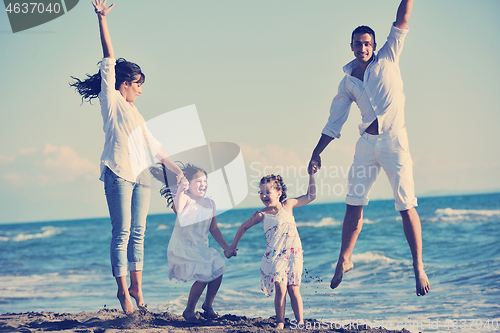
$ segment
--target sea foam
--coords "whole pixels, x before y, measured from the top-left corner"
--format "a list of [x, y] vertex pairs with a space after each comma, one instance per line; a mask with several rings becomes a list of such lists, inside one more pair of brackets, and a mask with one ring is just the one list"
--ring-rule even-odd
[[315, 227], [334, 226], [338, 226], [342, 225], [342, 222], [336, 220], [330, 217], [325, 217], [320, 220], [321, 221], [315, 222], [298, 222], [296, 223], [297, 227], [302, 227], [306, 226], [311, 227]]
[[33, 239], [48, 238], [57, 235], [61, 234], [63, 230], [64, 229], [50, 226], [46, 226], [41, 228], [41, 232], [32, 234], [27, 234], [21, 233], [17, 235], [10, 237], [0, 237], [0, 241], [4, 241], [6, 242], [8, 241], [21, 242]]
[[393, 264], [397, 263], [407, 265], [411, 265], [410, 261], [406, 260], [403, 260], [393, 259], [380, 252], [373, 251], [369, 251], [367, 252], [358, 254], [354, 254], [352, 257], [352, 261], [354, 262], [365, 263], [382, 262], [388, 264]]
[[486, 221], [490, 219], [496, 219], [500, 218], [500, 210], [485, 210], [463, 209], [458, 209], [446, 208], [444, 209], [436, 209], [435, 212], [436, 216], [429, 219], [432, 222], [448, 222], [448, 223], [468, 221]]

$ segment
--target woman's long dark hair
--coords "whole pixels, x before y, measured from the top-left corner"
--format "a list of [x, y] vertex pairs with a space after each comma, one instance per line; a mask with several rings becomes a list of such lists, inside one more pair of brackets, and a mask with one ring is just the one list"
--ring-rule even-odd
[[[123, 58], [116, 59], [115, 70], [115, 89], [118, 90], [122, 83], [125, 82], [131, 83], [132, 81], [136, 80], [138, 75], [140, 76], [139, 83], [145, 83], [145, 76], [140, 67], [136, 64], [128, 61]], [[101, 76], [100, 71], [94, 75], [86, 74], [87, 78], [83, 80], [72, 76], [70, 77], [76, 81], [69, 84], [82, 96], [82, 103], [85, 101], [91, 102], [92, 99], [97, 98], [101, 90]]]
[[[173, 207], [174, 196], [177, 191], [176, 175], [172, 171], [167, 168], [161, 163], [157, 163], [156, 166], [150, 167], [150, 171], [154, 178], [161, 182], [163, 185], [159, 192], [161, 196], [166, 197], [167, 207]], [[203, 172], [207, 177], [207, 174], [205, 170], [192, 164], [188, 163], [184, 165], [183, 163], [177, 161], [181, 166], [181, 170], [182, 170], [187, 180], [191, 181], [195, 175], [199, 172]]]

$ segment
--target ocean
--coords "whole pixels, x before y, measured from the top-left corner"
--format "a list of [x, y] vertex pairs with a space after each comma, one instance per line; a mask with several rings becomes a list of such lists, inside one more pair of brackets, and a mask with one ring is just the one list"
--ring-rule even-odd
[[[371, 201], [364, 211], [364, 224], [353, 254], [354, 269], [345, 275], [342, 284], [334, 291], [329, 288], [340, 249], [342, 221], [346, 206], [342, 203], [314, 204], [294, 209], [294, 213], [304, 249], [304, 273], [301, 288], [305, 317], [322, 320], [329, 325], [363, 324], [391, 329], [405, 328], [412, 332], [500, 332], [500, 193], [419, 198], [418, 211], [422, 220], [424, 265], [431, 283], [431, 293], [422, 297], [416, 297], [411, 255], [404, 235], [400, 216], [394, 209], [393, 200]], [[34, 311], [65, 312], [97, 311], [103, 308], [120, 308], [116, 296], [116, 286], [109, 264], [110, 222], [107, 218], [28, 223], [0, 224], [0, 313], [14, 313]], [[214, 309], [221, 314], [228, 313], [253, 317], [269, 317], [274, 315], [274, 298], [265, 296], [260, 290], [260, 261], [266, 246], [264, 233], [260, 224], [248, 230], [239, 245], [238, 256], [226, 260], [226, 270], [220, 290], [214, 303]], [[149, 311], [182, 314], [191, 284], [168, 280], [166, 250], [175, 220], [173, 213], [148, 216], [145, 244], [145, 264], [143, 280], [143, 290]], [[219, 227], [229, 244], [237, 229], [256, 209], [235, 209], [218, 216]], [[293, 320], [293, 314], [287, 298], [286, 316]], [[215, 241], [210, 237], [210, 245], [222, 251]]]

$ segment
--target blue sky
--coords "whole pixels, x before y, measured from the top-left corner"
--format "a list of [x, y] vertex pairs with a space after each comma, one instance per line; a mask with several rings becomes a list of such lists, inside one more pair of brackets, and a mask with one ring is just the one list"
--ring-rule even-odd
[[[291, 195], [299, 195], [306, 178], [303, 171], [328, 116], [329, 106], [343, 75], [342, 66], [354, 58], [349, 46], [351, 32], [358, 25], [369, 25], [376, 31], [379, 48], [383, 43], [394, 20], [399, 0], [373, 1], [174, 1], [155, 1], [117, 1], [108, 19], [116, 56], [139, 63], [146, 75], [146, 82], [136, 104], [146, 120], [187, 105], [196, 104], [207, 141], [223, 141], [237, 143], [243, 151], [251, 193], [239, 207], [259, 207], [254, 181], [265, 173], [280, 172], [291, 186]], [[74, 9], [57, 19], [26, 31], [13, 34], [5, 12], [0, 13], [0, 108], [2, 115], [0, 126], [0, 222], [34, 221], [108, 216], [102, 184], [98, 179], [98, 166], [104, 138], [98, 102], [80, 105], [80, 98], [68, 85], [71, 77], [97, 72], [97, 62], [102, 58], [97, 21], [90, 1], [81, 1]], [[417, 195], [498, 191], [500, 187], [500, 161], [498, 133], [500, 122], [498, 40], [500, 1], [416, 0], [409, 25], [410, 29], [400, 61], [406, 96], [405, 114], [413, 160]], [[324, 168], [317, 177], [320, 192], [317, 202], [342, 201], [345, 195], [345, 174], [349, 168], [358, 134], [359, 112], [354, 105], [341, 137], [333, 142], [323, 154]], [[381, 175], [371, 195], [372, 199], [392, 197], [385, 175]], [[150, 213], [166, 212], [163, 201], [154, 192]]]

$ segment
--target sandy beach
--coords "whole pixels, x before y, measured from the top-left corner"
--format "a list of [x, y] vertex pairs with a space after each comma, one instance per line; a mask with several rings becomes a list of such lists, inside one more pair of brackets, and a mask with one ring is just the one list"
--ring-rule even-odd
[[[121, 311], [114, 309], [103, 309], [97, 312], [82, 312], [77, 314], [45, 312], [9, 313], [0, 315], [0, 332], [19, 333], [37, 332], [92, 333], [157, 333], [172, 332], [176, 333], [191, 332], [209, 332], [213, 333], [232, 332], [275, 332], [273, 318], [252, 318], [227, 314], [212, 320], [206, 320], [202, 318], [196, 323], [188, 323], [182, 317], [169, 312], [157, 313], [146, 311], [141, 312], [137, 311], [133, 314], [128, 316]], [[338, 323], [336, 328], [334, 323], [323, 323], [310, 319], [306, 319], [306, 326], [300, 330], [295, 323], [290, 323], [287, 318], [287, 323], [283, 332], [297, 331], [318, 332], [369, 333], [410, 332], [406, 330], [387, 330], [383, 328], [370, 328], [363, 325], [356, 325], [341, 327]]]

